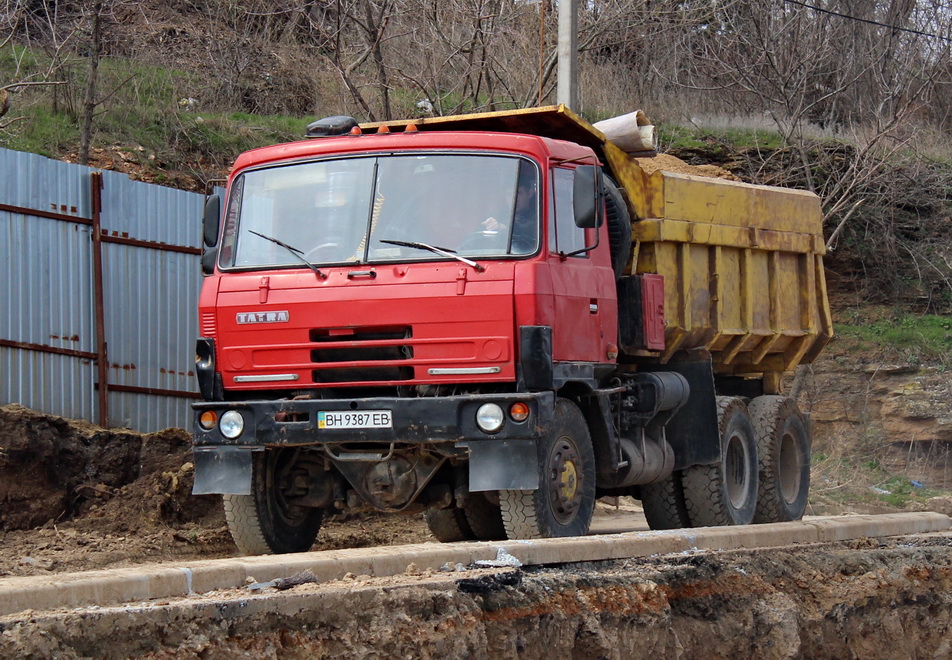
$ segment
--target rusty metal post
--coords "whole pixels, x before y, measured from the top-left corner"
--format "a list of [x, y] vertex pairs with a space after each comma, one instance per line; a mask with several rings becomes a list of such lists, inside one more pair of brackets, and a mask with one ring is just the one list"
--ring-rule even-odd
[[96, 335], [96, 347], [98, 374], [99, 425], [103, 427], [108, 427], [108, 372], [107, 349], [105, 337], [104, 294], [103, 275], [102, 242], [101, 220], [103, 180], [101, 171], [91, 172], [92, 230], [93, 268]]

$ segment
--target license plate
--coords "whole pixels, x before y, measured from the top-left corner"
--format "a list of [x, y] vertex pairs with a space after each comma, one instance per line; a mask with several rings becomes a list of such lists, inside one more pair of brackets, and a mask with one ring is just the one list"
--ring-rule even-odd
[[357, 429], [380, 428], [392, 428], [392, 412], [388, 410], [368, 410], [364, 411], [318, 411], [318, 429]]

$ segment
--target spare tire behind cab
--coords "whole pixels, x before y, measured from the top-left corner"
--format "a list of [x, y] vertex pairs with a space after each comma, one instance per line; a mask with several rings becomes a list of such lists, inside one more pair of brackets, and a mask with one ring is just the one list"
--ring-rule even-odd
[[616, 278], [622, 277], [631, 254], [631, 246], [632, 232], [630, 215], [624, 197], [617, 184], [609, 176], [603, 176], [602, 182], [606, 205], [606, 220], [608, 227], [609, 243], [612, 265]]

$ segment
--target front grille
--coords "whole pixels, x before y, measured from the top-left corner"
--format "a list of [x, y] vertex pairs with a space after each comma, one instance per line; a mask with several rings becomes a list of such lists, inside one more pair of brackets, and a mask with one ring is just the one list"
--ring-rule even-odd
[[405, 381], [414, 379], [413, 367], [389, 364], [396, 361], [412, 360], [414, 353], [413, 346], [405, 341], [412, 338], [412, 328], [408, 326], [367, 326], [354, 328], [317, 328], [309, 331], [310, 342], [320, 345], [310, 351], [310, 360], [318, 367], [325, 365], [341, 365], [314, 369], [312, 376], [314, 383], [377, 382]]
[[407, 339], [412, 338], [412, 326], [369, 326], [353, 328], [321, 328], [309, 330], [309, 340], [314, 343], [331, 342], [358, 342]]
[[349, 347], [316, 349], [311, 351], [311, 361], [318, 363], [330, 363], [364, 361], [378, 361], [407, 360], [413, 357], [412, 346], [369, 346], [365, 347]]
[[373, 382], [404, 381], [412, 380], [414, 373], [412, 368], [408, 367], [349, 367], [314, 370], [312, 376], [315, 383]]

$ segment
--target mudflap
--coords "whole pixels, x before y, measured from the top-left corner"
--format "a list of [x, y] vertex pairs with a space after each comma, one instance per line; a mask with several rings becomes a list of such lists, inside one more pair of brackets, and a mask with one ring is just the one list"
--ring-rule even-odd
[[252, 491], [252, 455], [255, 447], [233, 446], [205, 446], [203, 447], [193, 447], [193, 457], [195, 468], [195, 476], [192, 495], [219, 494], [250, 495]]
[[463, 442], [457, 445], [469, 448], [469, 492], [501, 490], [536, 490], [539, 486], [538, 466], [536, 440], [517, 440], [500, 439]]
[[693, 465], [712, 464], [720, 460], [720, 436], [717, 412], [717, 402], [711, 356], [707, 351], [686, 351], [678, 354], [667, 364], [639, 366], [639, 372], [668, 371], [680, 373], [689, 382], [690, 396], [688, 400], [665, 426], [667, 440], [675, 452], [675, 469], [679, 470]]

